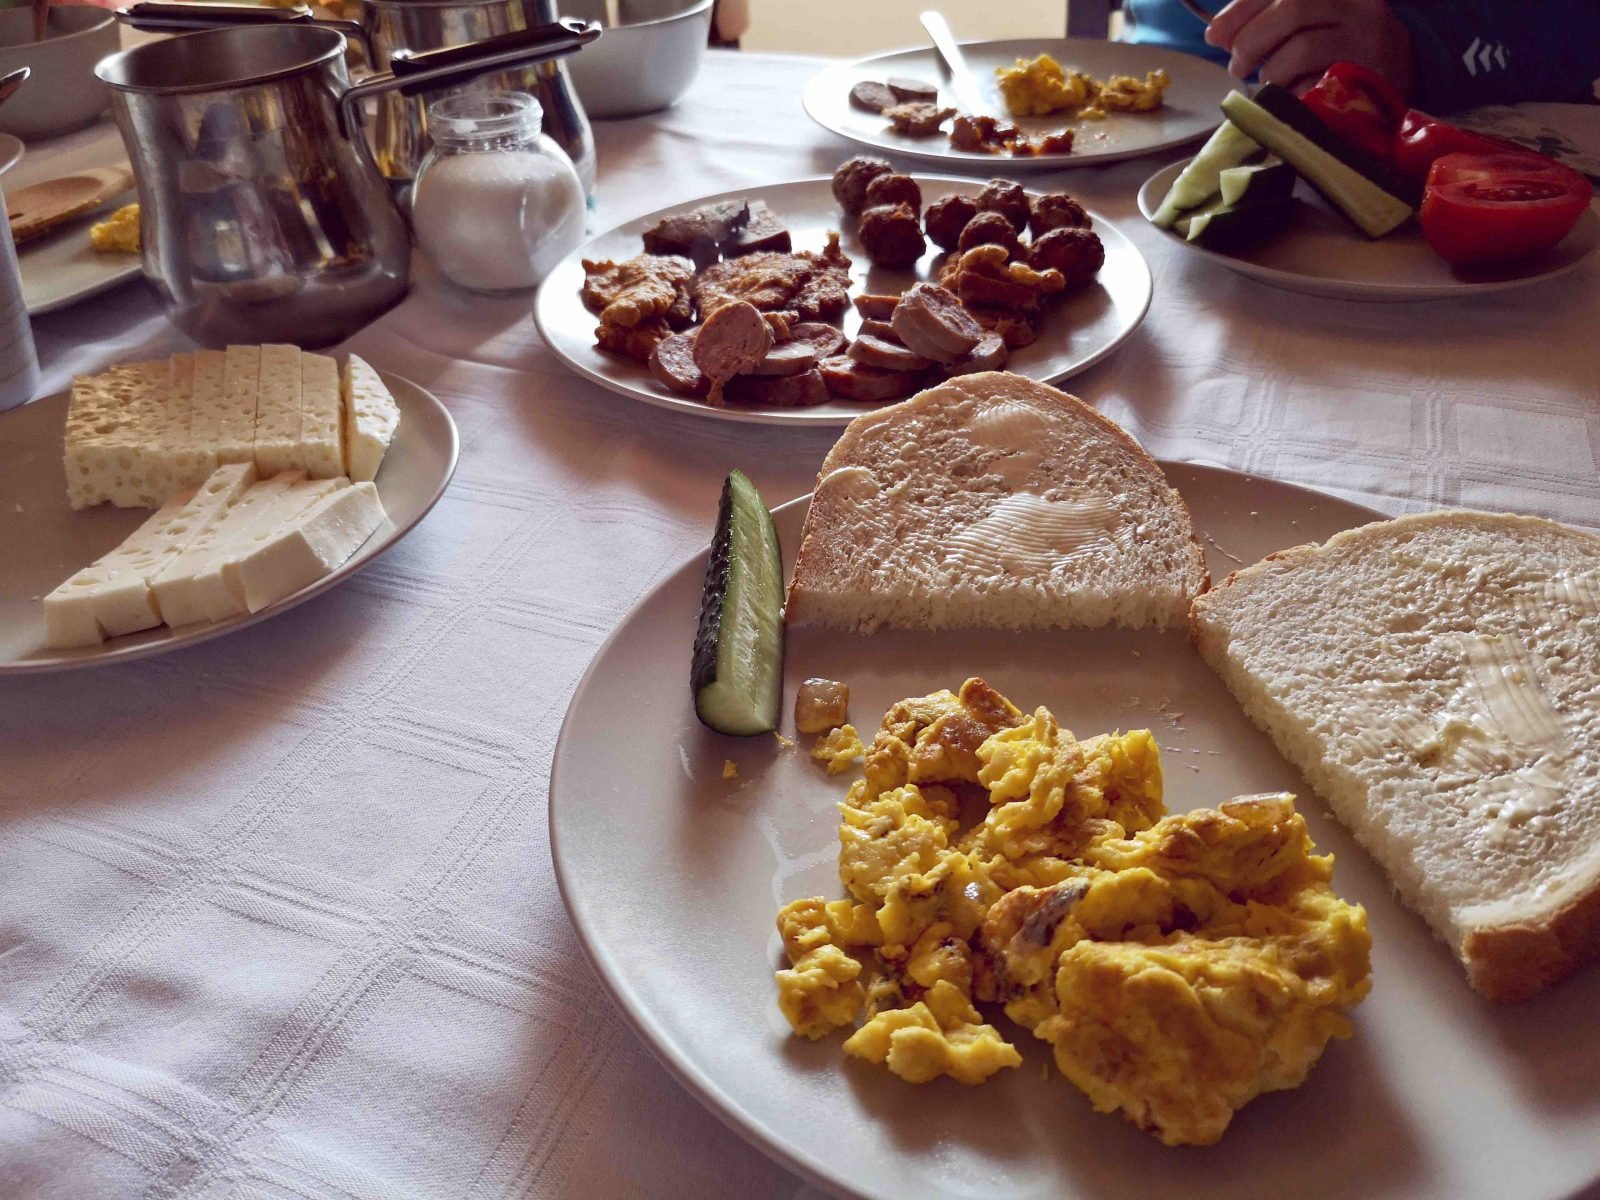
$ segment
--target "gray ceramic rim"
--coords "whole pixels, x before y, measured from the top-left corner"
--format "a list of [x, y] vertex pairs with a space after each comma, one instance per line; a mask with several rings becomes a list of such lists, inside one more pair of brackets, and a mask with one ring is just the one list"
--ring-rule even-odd
[[[290, 77], [345, 55], [347, 40], [343, 34], [323, 26], [306, 25], [287, 28], [272, 26], [243, 26], [205, 30], [129, 48], [105, 57], [95, 66], [95, 74], [106, 85], [119, 92], [147, 95], [198, 94], [252, 86]], [[143, 85], [124, 82], [114, 75], [141, 56], [155, 58], [172, 52], [170, 48], [196, 38], [250, 37], [280, 41], [292, 36], [326, 41], [326, 48], [292, 64], [236, 79], [223, 79], [176, 85]]]
[[[114, 10], [102, 9], [92, 5], [78, 4], [51, 4], [52, 11], [84, 11], [101, 13], [103, 18], [76, 30], [57, 36], [49, 36], [44, 39], [44, 44], [58, 44], [103, 31], [107, 25], [115, 22], [116, 14]], [[20, 49], [36, 44], [31, 39], [25, 42], [0, 44], [0, 50], [11, 49]], [[11, 9], [5, 11], [28, 11], [25, 9]]]

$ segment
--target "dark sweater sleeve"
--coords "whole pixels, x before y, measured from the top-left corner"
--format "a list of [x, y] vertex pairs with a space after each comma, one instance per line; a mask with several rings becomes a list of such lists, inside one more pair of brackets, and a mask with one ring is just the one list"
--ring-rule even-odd
[[1416, 74], [1415, 107], [1439, 114], [1477, 105], [1523, 101], [1593, 102], [1596, 83], [1600, 78], [1600, 0], [1433, 0], [1414, 0], [1391, 7], [1410, 33]]

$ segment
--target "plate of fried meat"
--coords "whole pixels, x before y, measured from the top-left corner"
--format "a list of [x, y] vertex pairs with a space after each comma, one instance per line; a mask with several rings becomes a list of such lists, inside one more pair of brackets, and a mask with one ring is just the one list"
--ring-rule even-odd
[[1136, 330], [1150, 303], [1152, 278], [1140, 251], [1119, 230], [1063, 193], [1029, 192], [1011, 181], [900, 175], [884, 160], [862, 157], [843, 162], [832, 177], [800, 180], [693, 199], [638, 217], [592, 239], [550, 273], [536, 297], [535, 318], [544, 340], [571, 369], [610, 390], [655, 405], [731, 421], [776, 424], [843, 425], [867, 408], [897, 401], [945, 378], [1003, 368], [1043, 381], [1063, 380], [1109, 355]]

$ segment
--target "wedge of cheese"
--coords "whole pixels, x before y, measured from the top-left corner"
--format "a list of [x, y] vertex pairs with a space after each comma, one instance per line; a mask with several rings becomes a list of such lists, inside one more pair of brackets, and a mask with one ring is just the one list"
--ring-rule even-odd
[[230, 592], [242, 601], [247, 610], [253, 614], [325, 576], [347, 560], [381, 524], [386, 516], [374, 484], [365, 481], [329, 493], [287, 523], [259, 531], [223, 569], [223, 578]]
[[299, 463], [312, 478], [334, 478], [345, 474], [344, 424], [342, 419], [340, 374], [337, 362], [326, 356], [302, 353], [300, 361], [301, 377], [301, 414], [299, 438], [303, 460]]
[[226, 614], [233, 606], [220, 577], [221, 566], [229, 558], [230, 548], [254, 533], [254, 522], [283, 520], [312, 501], [291, 493], [295, 486], [305, 484], [303, 472], [286, 472], [252, 486], [232, 505], [220, 521], [206, 530], [155, 576], [150, 584], [158, 613], [168, 625], [177, 626], [213, 619], [211, 612], [214, 606]]
[[292, 469], [303, 469], [305, 465], [300, 443], [302, 397], [300, 350], [292, 345], [271, 344], [260, 347], [259, 382], [255, 420], [254, 455], [258, 469], [265, 477]]
[[374, 369], [363, 360], [352, 354], [347, 360], [343, 382], [347, 465], [349, 478], [357, 482], [374, 480], [383, 457], [399, 424], [400, 416], [396, 403]]
[[235, 464], [218, 469], [197, 491], [176, 494], [120, 546], [76, 574], [45, 597], [43, 603], [48, 645], [58, 648], [96, 644], [108, 637], [150, 629], [162, 623], [149, 582], [216, 523], [257, 477], [253, 464]]

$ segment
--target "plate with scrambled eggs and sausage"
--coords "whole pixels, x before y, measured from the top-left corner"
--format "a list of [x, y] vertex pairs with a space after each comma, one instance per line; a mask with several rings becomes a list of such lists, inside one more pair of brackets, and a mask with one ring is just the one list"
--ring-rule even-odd
[[862, 145], [924, 161], [1046, 169], [1095, 164], [1156, 152], [1204, 136], [1218, 125], [1218, 105], [1235, 85], [1224, 69], [1204, 60], [1154, 47], [1088, 39], [1026, 39], [965, 44], [963, 49], [979, 90], [984, 111], [966, 112], [956, 100], [931, 47], [892, 52], [824, 68], [808, 82], [802, 97], [807, 113], [823, 127]]

